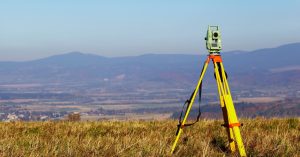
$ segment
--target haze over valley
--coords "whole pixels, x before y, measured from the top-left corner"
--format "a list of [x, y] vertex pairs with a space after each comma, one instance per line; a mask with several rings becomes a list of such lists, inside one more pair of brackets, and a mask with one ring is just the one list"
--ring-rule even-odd
[[[81, 52], [71, 52], [62, 55], [58, 55], [31, 61], [16, 62], [4, 61], [0, 62], [0, 96], [1, 120], [19, 119], [24, 120], [64, 119], [70, 113], [79, 111], [83, 119], [95, 120], [102, 119], [158, 119], [175, 118], [180, 110], [184, 101], [189, 97], [195, 85], [206, 57], [205, 55], [174, 54], [147, 54], [138, 56], [120, 57], [114, 57], [110, 58]], [[294, 43], [273, 48], [269, 48], [252, 51], [234, 51], [222, 53], [232, 93], [239, 115], [246, 117], [267, 116], [300, 116], [300, 61], [300, 43]], [[212, 66], [210, 65], [203, 82], [202, 111], [204, 117], [218, 118], [221, 114]], [[294, 52], [292, 57], [286, 52]]]

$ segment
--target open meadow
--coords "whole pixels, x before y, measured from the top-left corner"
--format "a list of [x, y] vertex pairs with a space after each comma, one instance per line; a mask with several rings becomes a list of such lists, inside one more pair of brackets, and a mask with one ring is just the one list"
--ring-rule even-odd
[[[169, 120], [161, 121], [108, 121], [86, 122], [69, 122], [65, 121], [51, 122], [18, 122], [0, 123], [0, 156], [99, 156], [170, 156], [170, 148], [175, 137], [177, 121]], [[240, 119], [244, 125], [240, 128], [248, 156], [284, 156], [293, 157], [300, 156], [300, 118], [274, 118], [270, 119], [260, 118], [254, 119]], [[220, 156], [229, 155], [227, 151], [227, 139], [225, 129], [221, 127], [222, 121], [204, 119], [193, 126], [185, 128], [177, 147], [174, 156]], [[237, 154], [232, 155], [237, 157]]]

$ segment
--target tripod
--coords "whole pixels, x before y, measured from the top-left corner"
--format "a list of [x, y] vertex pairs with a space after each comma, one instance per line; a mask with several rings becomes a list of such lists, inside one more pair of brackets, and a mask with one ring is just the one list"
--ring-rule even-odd
[[190, 100], [187, 101], [188, 103], [186, 110], [186, 112], [182, 121], [183, 122], [180, 122], [178, 126], [178, 130], [176, 134], [176, 138], [173, 144], [171, 152], [172, 154], [174, 151], [180, 136], [185, 126], [190, 126], [185, 124], [188, 116], [190, 112], [196, 96], [202, 83], [203, 78], [210, 60], [212, 60], [212, 61], [214, 65], [214, 71], [219, 94], [220, 104], [222, 109], [224, 121], [223, 125], [226, 129], [228, 137], [230, 150], [231, 152], [235, 152], [236, 151], [236, 147], [237, 145], [240, 156], [246, 156], [246, 154], [239, 128], [241, 125], [238, 120], [235, 110], [231, 95], [229, 86], [227, 80], [226, 75], [222, 61], [221, 55], [212, 53], [208, 55], [208, 56], [203, 67], [201, 74], [196, 87], [194, 91], [191, 96]]

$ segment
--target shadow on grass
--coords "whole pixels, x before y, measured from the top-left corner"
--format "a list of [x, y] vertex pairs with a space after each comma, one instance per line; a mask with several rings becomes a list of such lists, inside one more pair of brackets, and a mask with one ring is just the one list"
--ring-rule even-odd
[[214, 137], [210, 142], [210, 143], [213, 147], [219, 151], [223, 152], [224, 153], [228, 153], [229, 151], [227, 147], [227, 143], [229, 143], [222, 138], [223, 137], [218, 136], [216, 137]]

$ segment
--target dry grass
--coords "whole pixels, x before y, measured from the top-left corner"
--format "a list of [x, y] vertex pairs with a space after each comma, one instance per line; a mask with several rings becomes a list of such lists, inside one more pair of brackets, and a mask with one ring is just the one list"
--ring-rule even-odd
[[126, 113], [128, 114], [120, 115], [85, 115], [81, 116], [81, 120], [84, 121], [92, 121], [108, 119], [114, 119], [120, 121], [128, 121], [147, 120], [147, 121], [152, 120], [165, 120], [170, 119], [170, 118], [172, 115], [172, 113], [146, 113], [142, 114], [130, 113]]
[[[169, 120], [170, 121], [137, 121], [115, 122], [111, 121], [95, 122], [24, 122], [0, 123], [0, 156], [131, 156], [169, 156], [170, 148], [175, 136], [176, 126], [177, 122]], [[300, 156], [300, 118], [280, 119], [270, 119], [258, 118], [256, 119], [241, 119], [244, 124], [241, 131], [248, 156]], [[226, 152], [227, 146], [227, 139], [224, 128], [221, 127], [222, 121], [216, 120], [202, 120], [194, 126], [185, 129], [182, 137], [175, 152], [175, 156], [219, 156], [230, 155]]]

